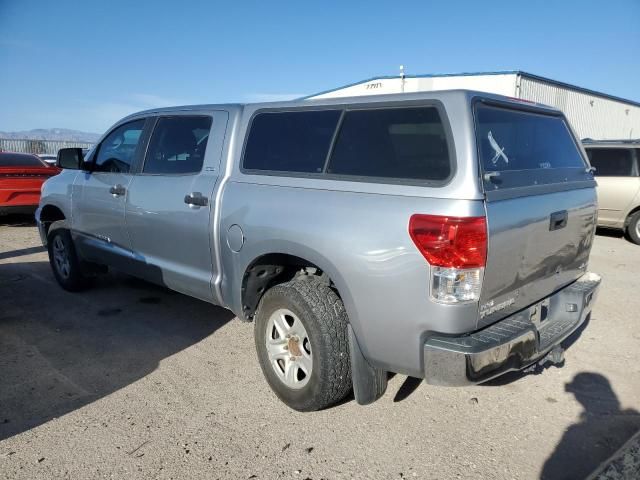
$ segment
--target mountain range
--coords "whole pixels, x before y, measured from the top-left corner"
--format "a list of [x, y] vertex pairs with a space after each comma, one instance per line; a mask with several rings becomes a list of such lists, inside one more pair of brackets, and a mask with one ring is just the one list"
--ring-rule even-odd
[[50, 128], [48, 129], [34, 129], [26, 131], [6, 132], [0, 131], [0, 138], [9, 139], [51, 140], [62, 140], [95, 143], [101, 135], [96, 133], [92, 133], [69, 129], [59, 128]]

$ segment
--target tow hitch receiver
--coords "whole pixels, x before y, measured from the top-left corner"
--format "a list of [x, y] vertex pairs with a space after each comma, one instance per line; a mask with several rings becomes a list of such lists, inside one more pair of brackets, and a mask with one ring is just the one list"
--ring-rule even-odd
[[525, 373], [529, 373], [539, 371], [543, 368], [549, 363], [556, 366], [561, 367], [564, 363], [564, 350], [561, 345], [557, 345], [550, 351], [541, 359], [537, 362], [531, 365], [524, 370]]

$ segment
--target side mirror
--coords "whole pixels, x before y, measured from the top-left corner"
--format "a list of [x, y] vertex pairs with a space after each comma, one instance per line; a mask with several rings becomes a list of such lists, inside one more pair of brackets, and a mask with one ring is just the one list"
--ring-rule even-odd
[[56, 166], [63, 169], [72, 169], [76, 170], [81, 169], [83, 161], [83, 153], [81, 148], [63, 148], [58, 151], [56, 163]]

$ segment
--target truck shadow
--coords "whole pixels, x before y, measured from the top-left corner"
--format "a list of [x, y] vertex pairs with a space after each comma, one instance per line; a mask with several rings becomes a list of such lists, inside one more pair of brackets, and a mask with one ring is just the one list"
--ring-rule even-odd
[[54, 281], [47, 262], [0, 264], [0, 440], [20, 433], [93, 402], [143, 378], [157, 368], [160, 361], [203, 340], [234, 317], [231, 312], [141, 281], [110, 274], [98, 279], [94, 288], [78, 294], [65, 293]]
[[544, 464], [540, 476], [542, 480], [556, 480], [585, 478], [627, 442], [640, 428], [640, 413], [632, 409], [621, 410], [619, 401], [607, 378], [600, 374], [589, 372], [581, 372], [575, 376], [571, 382], [565, 385], [565, 391], [572, 393], [583, 408], [579, 422], [568, 427], [554, 451]]

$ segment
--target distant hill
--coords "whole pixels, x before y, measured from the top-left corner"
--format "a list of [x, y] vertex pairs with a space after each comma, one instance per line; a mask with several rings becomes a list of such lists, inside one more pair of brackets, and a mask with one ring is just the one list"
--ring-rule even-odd
[[56, 128], [52, 128], [48, 129], [35, 129], [27, 131], [7, 132], [0, 132], [0, 138], [11, 139], [53, 140], [63, 140], [94, 143], [98, 140], [101, 135], [96, 133], [89, 133], [70, 129]]

